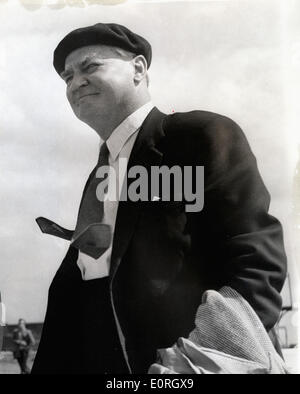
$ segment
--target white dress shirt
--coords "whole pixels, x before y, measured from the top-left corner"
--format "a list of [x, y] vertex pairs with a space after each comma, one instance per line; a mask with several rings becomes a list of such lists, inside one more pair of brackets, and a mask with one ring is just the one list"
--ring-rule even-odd
[[[126, 118], [112, 133], [106, 141], [109, 152], [109, 166], [115, 171], [116, 179], [109, 172], [108, 179], [109, 186], [108, 197], [115, 189], [111, 183], [116, 181], [117, 185], [123, 185], [124, 177], [126, 173], [128, 161], [133, 147], [139, 131], [142, 124], [154, 106], [152, 102], [148, 102]], [[81, 252], [79, 254], [77, 264], [81, 271], [82, 277], [84, 281], [107, 277], [109, 274], [110, 262], [112, 251], [112, 244], [99, 259], [94, 259]], [[112, 241], [113, 239], [119, 201], [119, 191], [117, 187], [117, 193], [112, 193], [118, 197], [113, 199], [109, 197], [104, 200], [104, 222], [112, 226]], [[119, 174], [119, 164], [120, 166], [121, 172]]]

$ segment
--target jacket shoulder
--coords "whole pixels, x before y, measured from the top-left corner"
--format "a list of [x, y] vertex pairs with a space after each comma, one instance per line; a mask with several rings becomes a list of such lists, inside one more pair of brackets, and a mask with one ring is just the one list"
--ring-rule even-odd
[[178, 113], [171, 115], [167, 115], [164, 122], [164, 132], [170, 145], [180, 146], [185, 147], [185, 152], [193, 150], [204, 150], [207, 157], [224, 151], [228, 152], [232, 149], [237, 149], [245, 152], [249, 152], [249, 145], [246, 137], [238, 124], [226, 116], [211, 112], [203, 111], [194, 111], [185, 113]]
[[171, 134], [174, 136], [179, 134], [183, 138], [193, 137], [194, 138], [201, 137], [210, 139], [220, 135], [221, 136], [236, 134], [241, 132], [240, 127], [233, 120], [226, 116], [212, 112], [196, 110], [191, 112], [181, 113], [176, 113], [171, 115], [167, 115], [164, 122], [164, 129], [167, 135]]

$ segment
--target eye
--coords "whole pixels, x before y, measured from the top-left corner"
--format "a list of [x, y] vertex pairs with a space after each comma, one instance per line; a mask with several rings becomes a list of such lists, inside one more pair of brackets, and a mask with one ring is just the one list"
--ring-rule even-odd
[[92, 72], [96, 70], [96, 68], [100, 65], [97, 63], [92, 63], [90, 64], [84, 69], [88, 72]]
[[70, 75], [66, 77], [65, 76], [64, 80], [67, 85], [70, 84], [71, 80], [72, 82], [73, 77], [74, 76]]

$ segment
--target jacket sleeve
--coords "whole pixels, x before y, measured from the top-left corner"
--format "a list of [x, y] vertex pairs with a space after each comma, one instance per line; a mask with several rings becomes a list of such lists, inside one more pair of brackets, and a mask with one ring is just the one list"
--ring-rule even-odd
[[221, 257], [221, 263], [226, 279], [223, 284], [235, 289], [248, 301], [260, 318], [267, 330], [271, 329], [279, 318], [282, 302], [280, 294], [286, 277], [286, 257], [284, 248], [282, 227], [278, 220], [268, 213], [270, 201], [270, 196], [262, 180], [257, 167], [256, 160], [242, 131], [237, 124], [227, 118], [219, 116], [208, 123], [200, 137], [200, 144], [197, 148], [205, 167], [205, 192], [204, 209], [202, 213], [207, 219], [208, 228]]

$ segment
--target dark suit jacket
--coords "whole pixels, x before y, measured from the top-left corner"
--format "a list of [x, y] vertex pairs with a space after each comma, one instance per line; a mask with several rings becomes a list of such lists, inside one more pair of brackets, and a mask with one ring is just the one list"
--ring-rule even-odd
[[[152, 166], [205, 166], [205, 208], [199, 213], [186, 213], [183, 201], [119, 202], [113, 246], [110, 275], [112, 300], [116, 315], [125, 338], [127, 356], [132, 372], [146, 372], [149, 366], [155, 359], [157, 349], [171, 346], [180, 336], [187, 336], [194, 326], [194, 317], [205, 289], [218, 289], [225, 284], [238, 291], [252, 306], [267, 329], [271, 329], [277, 321], [281, 308], [280, 292], [286, 275], [286, 259], [281, 226], [277, 219], [268, 214], [270, 198], [258, 171], [255, 158], [241, 129], [230, 119], [213, 113], [198, 111], [165, 116], [155, 108], [144, 122], [134, 146], [127, 169], [139, 164], [148, 168]], [[56, 308], [61, 308], [62, 302], [59, 291], [66, 301], [66, 288], [72, 281], [70, 266], [76, 264], [78, 252], [71, 247], [50, 288], [48, 309], [42, 341], [47, 341], [47, 334], [52, 326]]]

